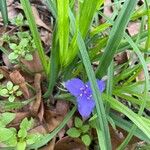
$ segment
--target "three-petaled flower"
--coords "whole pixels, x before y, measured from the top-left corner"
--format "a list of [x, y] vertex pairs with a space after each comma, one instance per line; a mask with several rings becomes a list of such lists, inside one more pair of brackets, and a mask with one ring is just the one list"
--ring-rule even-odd
[[[66, 83], [65, 81], [65, 86], [68, 91], [74, 96], [76, 97], [77, 104], [78, 110], [81, 116], [85, 119], [87, 119], [89, 117], [93, 110], [95, 106], [95, 102], [93, 98], [92, 91], [90, 84], [90, 82], [84, 83], [79, 79], [78, 78], [74, 78], [70, 80], [69, 79]], [[97, 80], [98, 87], [100, 92], [103, 92], [105, 88], [105, 82], [102, 80]]]

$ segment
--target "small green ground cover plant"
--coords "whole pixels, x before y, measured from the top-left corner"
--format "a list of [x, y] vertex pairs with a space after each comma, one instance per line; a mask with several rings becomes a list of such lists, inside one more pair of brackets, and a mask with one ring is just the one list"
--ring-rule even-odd
[[[0, 38], [2, 42], [0, 49], [9, 62], [9, 66], [3, 58], [1, 63], [7, 66], [0, 66], [0, 94], [1, 100], [0, 113], [0, 146], [16, 148], [19, 150], [30, 149], [38, 149], [44, 146], [48, 146], [50, 141], [54, 141], [54, 149], [58, 147], [58, 144], [65, 144], [63, 140], [64, 136], [69, 136], [69, 138], [78, 139], [85, 149], [93, 149], [110, 150], [112, 149], [123, 150], [127, 147], [132, 148], [130, 143], [136, 145], [136, 149], [149, 147], [150, 141], [150, 116], [149, 118], [150, 97], [149, 68], [150, 60], [149, 56], [150, 44], [150, 15], [149, 10], [150, 2], [146, 0], [143, 2], [136, 0], [115, 0], [109, 4], [102, 0], [46, 0], [41, 3], [42, 7], [38, 7], [38, 9], [46, 8], [47, 10], [43, 18], [47, 16], [51, 27], [50, 45], [41, 41], [40, 33], [45, 25], [38, 28], [35, 16], [35, 11], [31, 5], [30, 1], [20, 0], [20, 4], [22, 8], [22, 13], [19, 13], [13, 20], [9, 20], [7, 12], [6, 0], [0, 0], [0, 8], [4, 23], [4, 25], [12, 25], [16, 27], [13, 33], [6, 32]], [[18, 123], [17, 128], [13, 123], [18, 113], [28, 113]], [[129, 29], [130, 24], [139, 23], [139, 27], [134, 35]], [[33, 123], [45, 133], [30, 133], [30, 130], [34, 130]], [[107, 7], [112, 7], [111, 17], [104, 13]], [[28, 71], [40, 66], [43, 68], [32, 73]], [[65, 132], [62, 139], [57, 138], [62, 132], [62, 128]], [[118, 132], [122, 132], [123, 138], [118, 137]], [[34, 52], [37, 52], [36, 60], [33, 56]], [[71, 125], [67, 122], [74, 120]], [[17, 80], [16, 73], [20, 81]], [[123, 136], [125, 132], [128, 136]], [[111, 138], [115, 136], [117, 140]], [[132, 143], [132, 139], [137, 141]], [[139, 146], [138, 142], [143, 142]], [[9, 112], [5, 107], [9, 108]], [[13, 79], [12, 74], [15, 76]]]

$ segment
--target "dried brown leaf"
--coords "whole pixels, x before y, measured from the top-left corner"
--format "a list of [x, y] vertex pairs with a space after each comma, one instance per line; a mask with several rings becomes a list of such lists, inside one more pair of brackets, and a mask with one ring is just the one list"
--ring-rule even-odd
[[69, 103], [67, 101], [63, 100], [58, 100], [56, 104], [56, 112], [61, 115], [64, 116], [66, 115], [69, 109]]
[[35, 101], [31, 103], [30, 108], [30, 110], [33, 115], [37, 115], [41, 104], [41, 95], [42, 97], [41, 88], [41, 84], [40, 86], [41, 82], [41, 74], [37, 73], [39, 74], [35, 74], [34, 83], [34, 85], [36, 93], [36, 97]]
[[84, 145], [82, 141], [78, 138], [75, 138], [65, 137], [63, 138], [57, 142], [54, 148], [54, 150], [87, 150], [86, 146]]
[[14, 71], [11, 73], [10, 72], [10, 76], [9, 74], [11, 81], [12, 79], [12, 82], [18, 85], [19, 85], [20, 89], [21, 90], [23, 94], [26, 99], [30, 98], [30, 96], [29, 91], [24, 78], [20, 73], [20, 72], [16, 70]]
[[34, 53], [33, 54], [33, 60], [31, 61], [27, 61], [23, 59], [21, 61], [26, 67], [30, 72], [34, 73], [38, 73], [43, 71], [43, 68], [38, 54], [37, 51]]
[[63, 117], [55, 112], [50, 110], [45, 110], [44, 119], [45, 117], [45, 122], [47, 123], [47, 127], [49, 132], [53, 131], [62, 121], [64, 117]]
[[50, 32], [51, 32], [51, 29], [43, 22], [39, 16], [39, 14], [35, 6], [32, 6], [32, 11], [37, 25], [44, 28]]
[[30, 130], [29, 133], [35, 133], [46, 134], [47, 132], [47, 131], [43, 125], [40, 125]]

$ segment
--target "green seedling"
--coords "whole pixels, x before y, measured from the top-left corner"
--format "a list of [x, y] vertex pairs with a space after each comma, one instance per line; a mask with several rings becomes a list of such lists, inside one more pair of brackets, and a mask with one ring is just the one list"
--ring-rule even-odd
[[1, 87], [0, 92], [0, 96], [8, 98], [9, 102], [14, 102], [15, 98], [22, 95], [22, 93], [19, 89], [19, 86], [17, 85], [12, 85], [14, 84], [10, 81], [8, 81], [6, 85], [7, 86]]
[[18, 150], [25, 150], [27, 146], [33, 144], [39, 140], [44, 136], [38, 133], [39, 134], [35, 134], [29, 133], [28, 132], [33, 126], [34, 121], [33, 120], [32, 118], [29, 120], [26, 118], [23, 119], [20, 125], [20, 127], [18, 131], [14, 128], [6, 128], [6, 125], [10, 123], [15, 117], [15, 114], [9, 113], [5, 113], [0, 116], [0, 142], [4, 144], [8, 147], [13, 147]]
[[10, 23], [19, 27], [22, 27], [25, 23], [23, 15], [20, 13], [19, 14], [9, 22], [12, 22]]
[[30, 32], [19, 32], [17, 33], [18, 41], [20, 41], [19, 44], [13, 43], [9, 43], [9, 46], [12, 51], [9, 55], [8, 57], [9, 59], [12, 63], [16, 63], [20, 62], [20, 59], [24, 59], [28, 61], [34, 60], [33, 59], [32, 53], [34, 52], [35, 48], [36, 48], [33, 40], [29, 33]]
[[84, 124], [82, 120], [80, 118], [76, 117], [75, 116], [74, 124], [75, 122], [75, 127], [70, 128], [67, 132], [68, 136], [75, 138], [81, 138], [81, 139], [86, 146], [89, 146], [91, 143], [91, 138], [89, 134], [90, 126], [88, 124]]

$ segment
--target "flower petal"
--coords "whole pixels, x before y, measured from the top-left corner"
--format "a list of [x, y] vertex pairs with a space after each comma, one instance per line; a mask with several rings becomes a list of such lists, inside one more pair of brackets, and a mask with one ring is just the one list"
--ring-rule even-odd
[[78, 96], [77, 101], [78, 110], [81, 116], [85, 119], [89, 118], [89, 117], [91, 114], [95, 106], [95, 102], [92, 98], [92, 97], [89, 99], [88, 100], [86, 96], [81, 96], [83, 97], [79, 97]]
[[65, 86], [68, 91], [73, 95], [77, 97], [78, 96], [79, 96], [81, 92], [80, 88], [84, 88], [85, 86], [83, 82], [79, 79], [77, 78], [73, 78], [75, 79], [67, 80], [69, 81], [65, 82]]
[[[97, 78], [97, 82], [99, 90], [101, 93], [105, 90], [105, 81], [103, 80], [98, 80]], [[90, 89], [91, 89], [90, 82], [87, 82], [86, 84], [89, 88]]]

